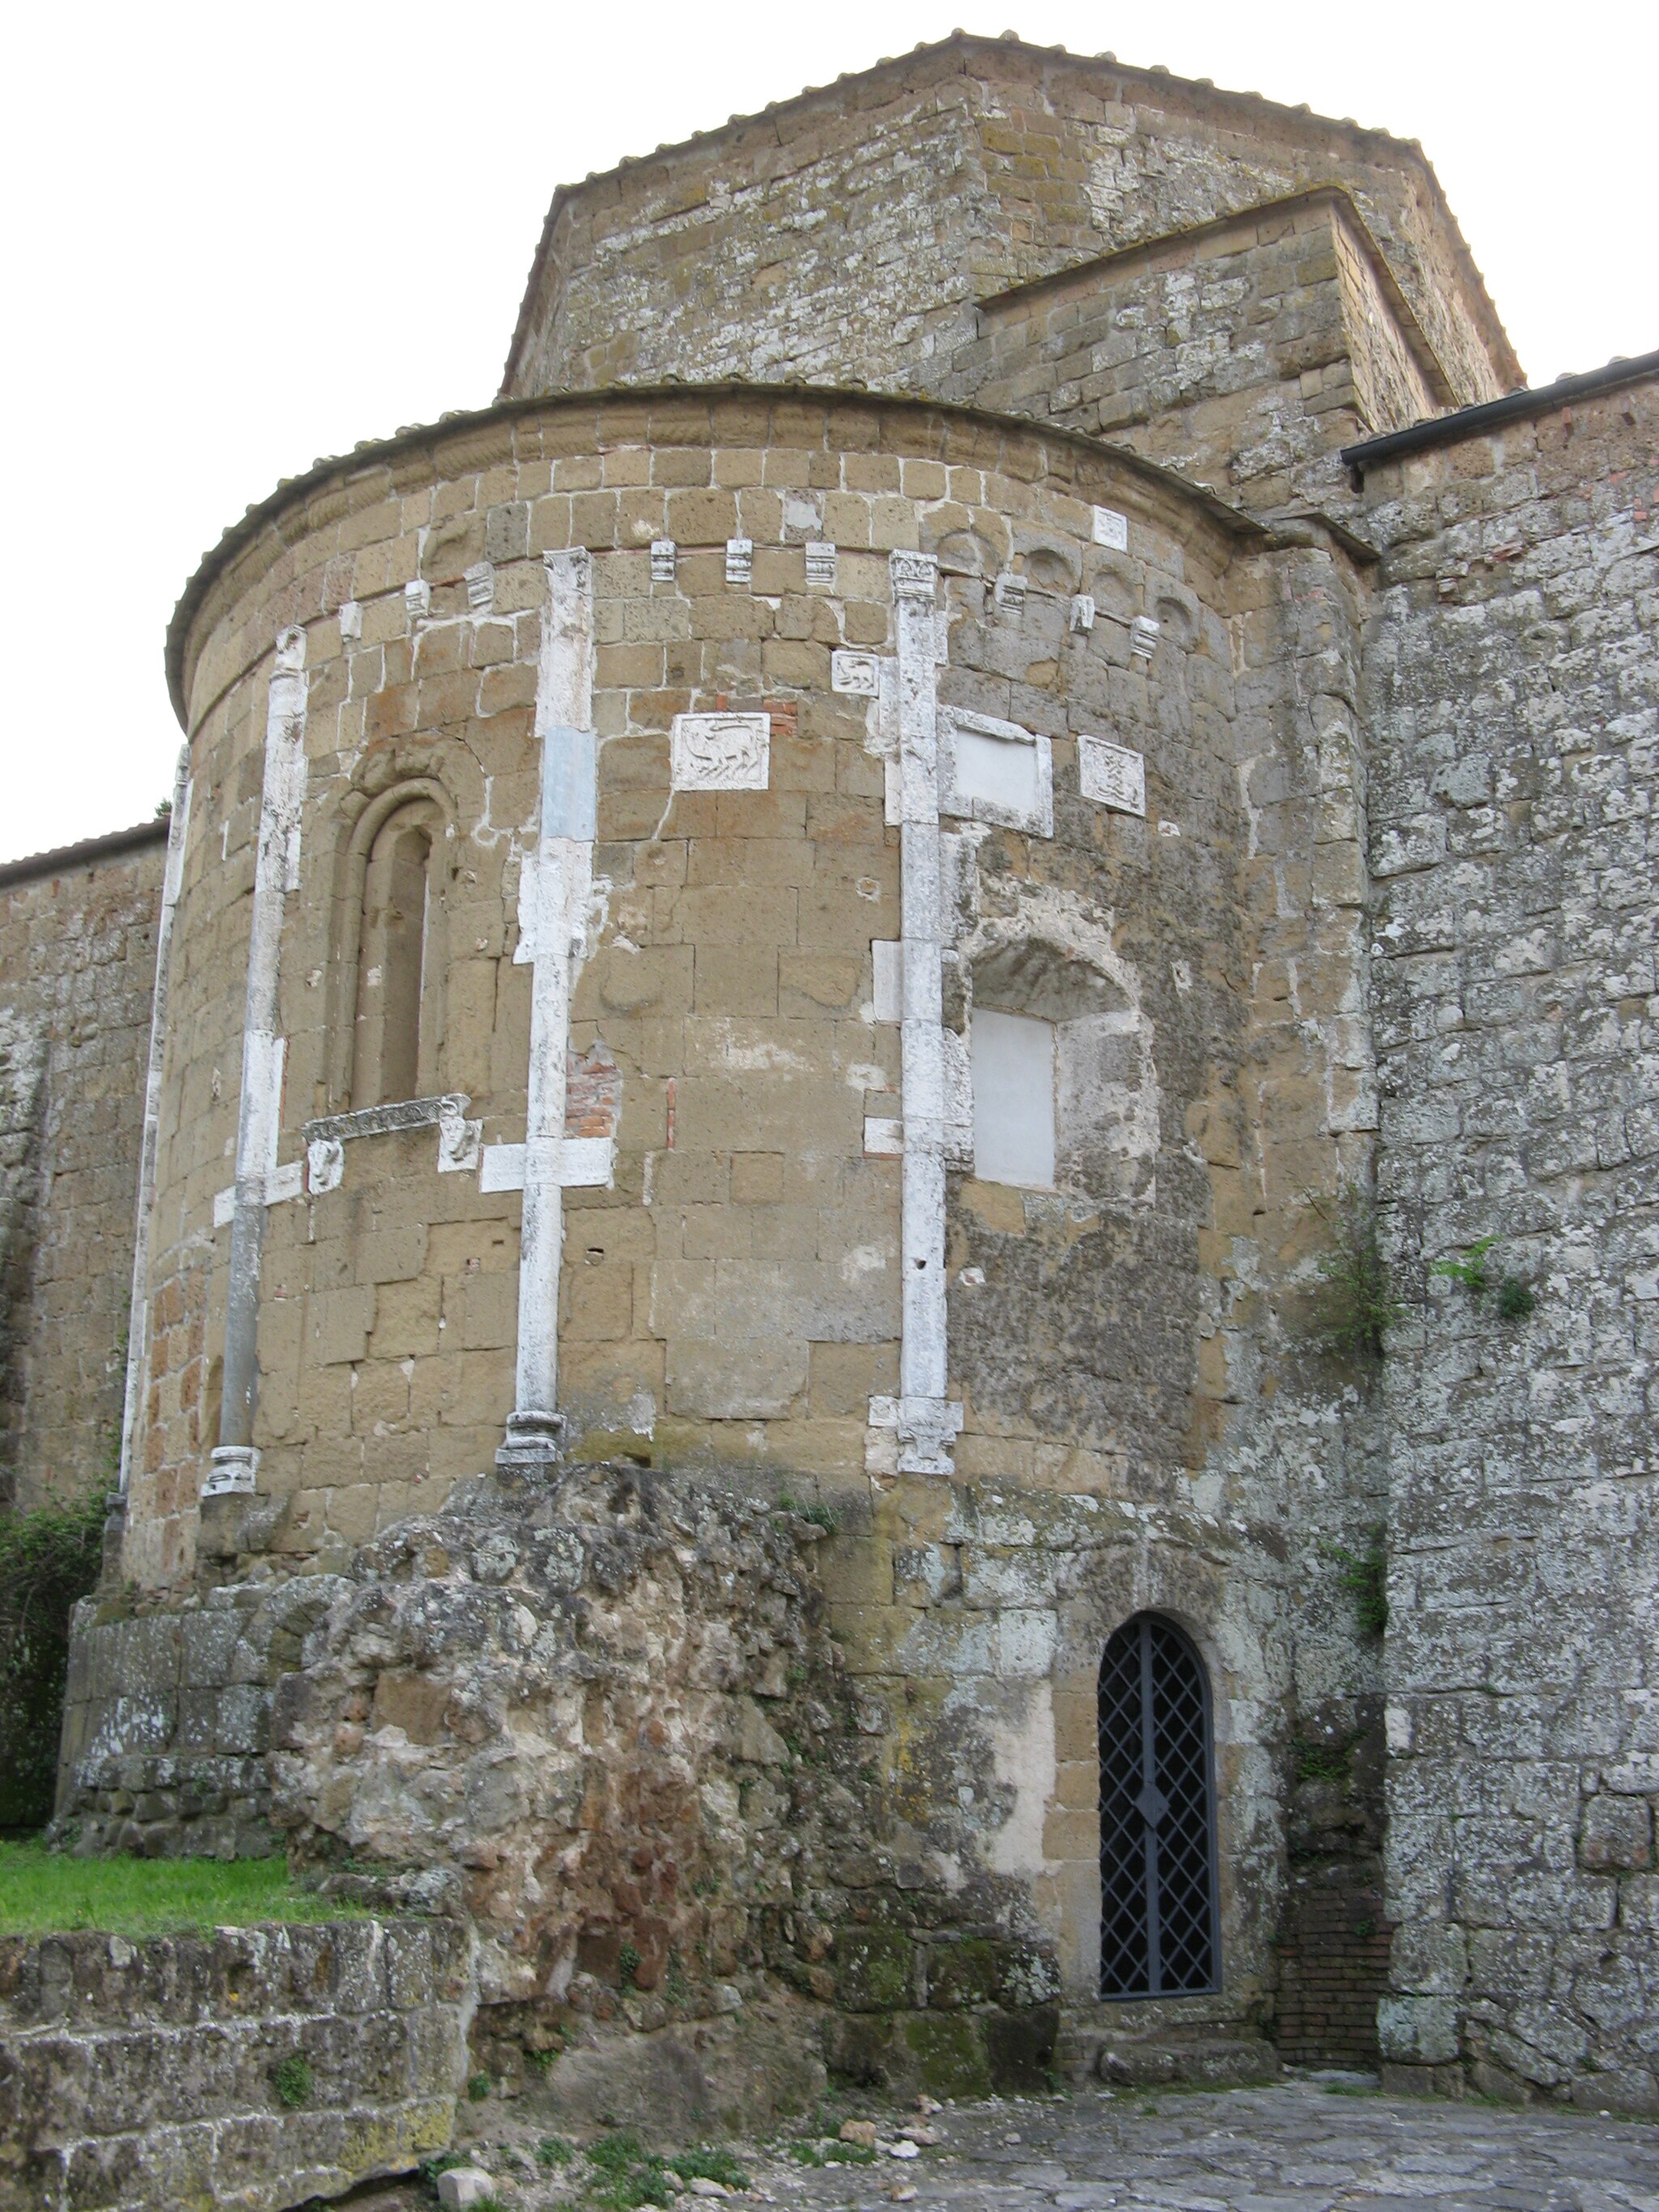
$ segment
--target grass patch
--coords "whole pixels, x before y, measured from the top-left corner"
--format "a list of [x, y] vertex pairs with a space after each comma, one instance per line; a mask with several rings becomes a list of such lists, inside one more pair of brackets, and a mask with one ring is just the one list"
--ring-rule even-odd
[[173, 1859], [83, 1858], [49, 1851], [38, 1841], [0, 1841], [0, 1935], [29, 1936], [88, 1930], [139, 1936], [273, 1922], [319, 1922], [365, 1917], [361, 1908], [336, 1903], [293, 1887], [283, 1858], [222, 1861], [201, 1857]]

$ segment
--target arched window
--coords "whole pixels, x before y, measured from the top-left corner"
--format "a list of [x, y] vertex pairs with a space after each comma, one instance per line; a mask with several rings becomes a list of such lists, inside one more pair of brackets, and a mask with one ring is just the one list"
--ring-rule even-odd
[[419, 794], [385, 814], [367, 848], [362, 882], [350, 1088], [351, 1105], [360, 1108], [433, 1095], [441, 1091], [447, 826], [442, 810], [432, 797]]
[[1102, 1923], [1101, 1995], [1113, 1998], [1146, 1998], [1213, 1991], [1220, 1984], [1211, 1705], [1207, 1676], [1200, 1656], [1177, 1626], [1149, 1613], [1120, 1627], [1106, 1645], [1099, 1677]]

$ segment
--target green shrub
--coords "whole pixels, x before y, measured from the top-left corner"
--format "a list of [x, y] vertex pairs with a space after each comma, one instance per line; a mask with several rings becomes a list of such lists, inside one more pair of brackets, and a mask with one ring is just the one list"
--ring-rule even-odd
[[1311, 1330], [1322, 1348], [1339, 1356], [1376, 1361], [1382, 1358], [1386, 1331], [1404, 1316], [1405, 1306], [1395, 1297], [1381, 1247], [1375, 1202], [1369, 1193], [1352, 1185], [1333, 1201], [1310, 1195], [1308, 1200], [1330, 1232], [1330, 1247], [1318, 1260], [1319, 1283], [1311, 1300]]
[[748, 2190], [750, 2177], [728, 2151], [703, 2146], [671, 2158], [666, 2164], [683, 2181], [701, 2179], [714, 2181], [738, 2191]]
[[1465, 1249], [1464, 1256], [1458, 1260], [1443, 1259], [1431, 1264], [1430, 1274], [1455, 1280], [1468, 1289], [1473, 1297], [1482, 1297], [1490, 1285], [1486, 1264], [1486, 1255], [1498, 1240], [1489, 1235]]
[[1506, 1274], [1501, 1280], [1498, 1290], [1498, 1306], [1500, 1317], [1505, 1320], [1521, 1320], [1530, 1316], [1535, 1307], [1536, 1300], [1534, 1287], [1522, 1279]]
[[478, 2103], [489, 2100], [493, 2085], [492, 2079], [488, 2073], [480, 2071], [470, 2075], [466, 2084], [466, 2094], [470, 2101]]
[[825, 2138], [816, 2142], [802, 2141], [791, 2145], [791, 2155], [799, 2163], [816, 2169], [835, 2165], [872, 2164], [876, 2162], [878, 2154], [868, 2146], [843, 2142], [836, 2138]]
[[276, 2094], [283, 2105], [291, 2110], [301, 2109], [311, 2102], [314, 2091], [314, 2081], [312, 2068], [303, 2054], [293, 2053], [282, 2060], [273, 2070], [271, 2078]]
[[1381, 1636], [1388, 1626], [1387, 1562], [1383, 1529], [1380, 1525], [1372, 1531], [1367, 1551], [1363, 1556], [1334, 1542], [1327, 1547], [1330, 1557], [1343, 1568], [1338, 1580], [1353, 1596], [1360, 1629], [1364, 1634]]
[[100, 1574], [105, 1499], [101, 1490], [71, 1501], [51, 1503], [25, 1513], [0, 1515], [0, 1830], [43, 1826], [52, 1816], [67, 1669], [70, 1616], [75, 1603], [94, 1589]]
[[659, 2154], [646, 2153], [637, 2136], [629, 2130], [617, 2130], [590, 2146], [586, 2155], [599, 2179], [590, 2189], [590, 2201], [601, 2212], [636, 2212], [643, 2206], [667, 2207], [677, 2194], [669, 2180], [666, 2164]]
[[589, 2148], [586, 2154], [590, 2163], [604, 2173], [619, 2176], [643, 2155], [643, 2148], [636, 2136], [629, 2130], [617, 2130], [600, 2138]]
[[1318, 1739], [1297, 1738], [1292, 1741], [1291, 1750], [1296, 1778], [1299, 1781], [1342, 1783], [1348, 1779], [1353, 1741], [1352, 1738], [1333, 1742]]

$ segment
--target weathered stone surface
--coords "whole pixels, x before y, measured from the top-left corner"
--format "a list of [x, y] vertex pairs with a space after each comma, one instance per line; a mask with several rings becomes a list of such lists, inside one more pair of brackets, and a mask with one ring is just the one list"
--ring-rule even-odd
[[[1659, 408], [1650, 383], [1367, 473], [1367, 526], [1385, 551], [1366, 702], [1374, 732], [1370, 820], [1389, 870], [1375, 895], [1381, 1186], [1397, 1279], [1411, 1300], [1385, 1368], [1390, 1474], [1389, 1885], [1399, 1999], [1385, 2010], [1382, 2047], [1390, 2061], [1436, 2067], [1456, 2062], [1494, 2094], [1541, 2094], [1659, 2109], [1653, 1925], [1644, 1902], [1655, 1802], [1652, 1594], [1659, 1577], [1650, 1394], [1656, 1231], [1652, 902], [1648, 847], [1659, 714], [1653, 515]], [[1488, 1238], [1484, 1292], [1431, 1271]], [[1500, 1285], [1525, 1285], [1530, 1310], [1504, 1319]]]

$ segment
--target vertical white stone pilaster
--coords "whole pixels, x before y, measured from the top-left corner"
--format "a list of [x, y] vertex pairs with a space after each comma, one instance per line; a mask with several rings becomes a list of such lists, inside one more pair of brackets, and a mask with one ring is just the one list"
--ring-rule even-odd
[[307, 692], [305, 631], [297, 626], [278, 633], [270, 690], [250, 935], [219, 1439], [202, 1496], [253, 1491], [258, 1463], [252, 1433], [257, 1385], [257, 1326], [268, 1176], [275, 1164], [280, 1123], [283, 1042], [277, 1033], [280, 953], [286, 894], [298, 888], [301, 831], [307, 773], [305, 746]]
[[899, 773], [902, 810], [902, 1335], [897, 1413], [898, 1465], [902, 1471], [949, 1474], [952, 1468], [952, 1440], [961, 1425], [961, 1408], [946, 1401], [945, 1149], [946, 1103], [942, 1013], [943, 910], [936, 702], [936, 562], [931, 556], [896, 551], [889, 556], [896, 635]]
[[593, 890], [593, 854], [597, 824], [597, 739], [592, 714], [594, 634], [591, 558], [585, 550], [545, 554], [549, 592], [538, 679], [536, 726], [542, 750], [539, 834], [537, 852], [520, 876], [520, 941], [514, 959], [532, 963], [531, 1043], [528, 1072], [514, 1405], [496, 1461], [502, 1468], [532, 1468], [557, 1460], [564, 1422], [556, 1409], [559, 1293], [562, 1234], [562, 1176], [571, 991]]
[[132, 1443], [148, 1352], [148, 1261], [154, 1201], [172, 934], [187, 842], [192, 786], [189, 775], [189, 745], [180, 750], [176, 770], [157, 934], [155, 966], [136, 1211], [134, 1255], [118, 1489], [124, 1498], [130, 1487]]

